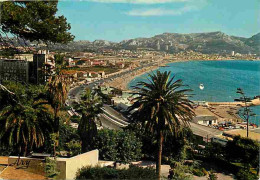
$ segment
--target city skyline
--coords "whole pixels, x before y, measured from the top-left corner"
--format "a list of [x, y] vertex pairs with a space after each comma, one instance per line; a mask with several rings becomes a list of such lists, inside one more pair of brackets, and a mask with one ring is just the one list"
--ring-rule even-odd
[[241, 0], [237, 1], [233, 0], [227, 1], [222, 0], [218, 1], [204, 0], [195, 1], [193, 0], [109, 0], [86, 0], [84, 1], [60, 1], [58, 7], [58, 15], [63, 14], [71, 25], [71, 31], [75, 36], [75, 40], [88, 40], [92, 41], [98, 39], [102, 39], [117, 42], [128, 39], [143, 37], [150, 37], [167, 32], [172, 33], [195, 33], [220, 31], [230, 35], [245, 37], [250, 37], [260, 31], [257, 26], [260, 22], [260, 18], [257, 18], [260, 13], [260, 3], [255, 0], [250, 1], [250, 3]]

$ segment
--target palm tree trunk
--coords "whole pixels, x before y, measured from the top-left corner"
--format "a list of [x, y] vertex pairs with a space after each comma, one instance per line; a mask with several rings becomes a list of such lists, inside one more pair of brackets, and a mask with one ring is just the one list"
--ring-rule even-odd
[[59, 109], [57, 108], [55, 108], [54, 111], [54, 131], [55, 135], [54, 148], [53, 147], [54, 153], [54, 157], [56, 157], [56, 147], [60, 146], [59, 145], [59, 125], [60, 127], [58, 113]]
[[88, 143], [86, 139], [82, 139], [81, 149], [81, 153], [89, 152], [88, 151]]
[[161, 168], [162, 152], [163, 139], [163, 135], [162, 131], [160, 131], [158, 137], [158, 156], [156, 166], [156, 172], [159, 180], [160, 180], [161, 174]]
[[54, 132], [57, 133], [59, 132], [59, 123], [58, 110], [59, 112], [58, 108], [55, 108], [54, 111]]

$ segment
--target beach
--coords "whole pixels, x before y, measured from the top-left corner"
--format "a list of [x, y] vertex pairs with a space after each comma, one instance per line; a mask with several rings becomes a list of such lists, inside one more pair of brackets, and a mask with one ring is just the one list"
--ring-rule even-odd
[[144, 67], [140, 69], [134, 71], [121, 76], [114, 79], [114, 80], [104, 83], [105, 86], [109, 86], [122, 90], [128, 90], [128, 83], [132, 80], [138, 76], [139, 76], [146, 73], [150, 72], [158, 68], [158, 66], [154, 65], [148, 67]]
[[[219, 122], [228, 121], [236, 123], [237, 122], [241, 122], [243, 121], [237, 113], [238, 111], [244, 104], [240, 102], [234, 102], [234, 100], [230, 102], [224, 100], [223, 102], [209, 102], [209, 106], [208, 108], [204, 108], [200, 105], [196, 110], [196, 115], [211, 115], [217, 117]], [[129, 85], [128, 85], [130, 81], [136, 78], [136, 77], [159, 68], [159, 66], [157, 65], [153, 64], [152, 66], [142, 68], [126, 74], [117, 78], [116, 78], [109, 82], [104, 85], [106, 85], [117, 88], [123, 90], [128, 90]], [[187, 62], [193, 60], [175, 60], [173, 61], [167, 60], [160, 64], [161, 67], [168, 63]], [[251, 105], [259, 105], [260, 103], [260, 99], [256, 99], [249, 103]], [[209, 61], [216, 61], [214, 60], [207, 60]], [[198, 93], [202, 93], [204, 92], [200, 92]], [[209, 101], [211, 100], [207, 100], [205, 101]]]

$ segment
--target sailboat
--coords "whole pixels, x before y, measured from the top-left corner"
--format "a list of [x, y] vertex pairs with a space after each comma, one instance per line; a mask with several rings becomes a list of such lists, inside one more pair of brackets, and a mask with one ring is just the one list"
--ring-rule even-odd
[[204, 89], [204, 85], [202, 84], [201, 83], [199, 87], [202, 91]]

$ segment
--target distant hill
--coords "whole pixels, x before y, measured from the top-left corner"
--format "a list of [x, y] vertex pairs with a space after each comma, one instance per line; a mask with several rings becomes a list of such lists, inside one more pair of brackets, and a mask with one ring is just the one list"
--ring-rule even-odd
[[246, 39], [245, 43], [249, 46], [251, 47], [259, 53], [260, 51], [260, 33], [259, 33], [255, 35], [250, 38]]
[[[164, 51], [177, 52], [185, 50], [191, 50], [208, 54], [215, 53], [229, 53], [233, 51], [241, 53], [257, 53], [256, 45], [260, 43], [257, 43], [253, 35], [250, 39], [240, 37], [230, 36], [225, 34], [221, 32], [210, 32], [208, 33], [193, 33], [189, 34], [169, 33], [165, 33], [149, 38], [138, 38], [120, 42], [116, 46], [128, 49], [143, 48], [151, 48]], [[257, 36], [258, 40], [259, 42], [259, 36]], [[251, 38], [254, 39], [250, 41]]]
[[92, 42], [87, 40], [75, 41], [71, 42], [66, 45], [62, 44], [52, 44], [48, 45], [49, 50], [72, 51], [95, 51], [102, 48], [121, 49], [128, 49], [147, 48], [156, 50], [165, 51], [173, 53], [187, 50], [191, 50], [208, 54], [216, 53], [223, 54], [230, 53], [233, 51], [240, 53], [255, 53], [260, 55], [260, 33], [248, 38], [234, 36], [230, 36], [222, 32], [218, 31], [217, 32], [199, 33], [182, 34], [178, 33], [165, 33], [157, 35], [153, 37], [147, 38], [137, 38], [128, 40], [124, 40], [118, 43], [102, 40], [96, 40]]

